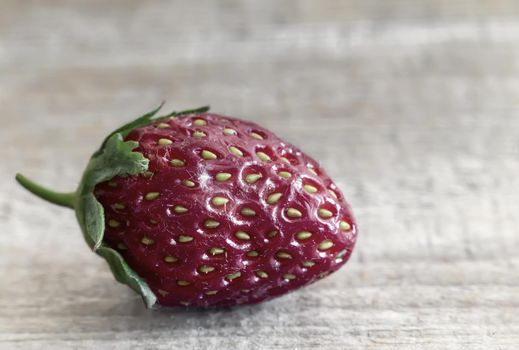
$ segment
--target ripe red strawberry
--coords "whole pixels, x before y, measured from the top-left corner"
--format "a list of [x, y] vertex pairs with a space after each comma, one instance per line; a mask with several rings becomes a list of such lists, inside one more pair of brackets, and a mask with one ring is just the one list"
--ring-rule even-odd
[[352, 214], [341, 192], [314, 160], [295, 147], [281, 140], [271, 132], [252, 123], [199, 110], [193, 110], [154, 119], [155, 111], [120, 129], [110, 135], [93, 157], [77, 192], [68, 196], [41, 189], [19, 175], [18, 180], [28, 189], [55, 203], [74, 207], [88, 243], [108, 261], [118, 280], [129, 285], [143, 295], [147, 305], [185, 306], [206, 307], [256, 303], [306, 285], [335, 271], [348, 260], [356, 239], [356, 228]]

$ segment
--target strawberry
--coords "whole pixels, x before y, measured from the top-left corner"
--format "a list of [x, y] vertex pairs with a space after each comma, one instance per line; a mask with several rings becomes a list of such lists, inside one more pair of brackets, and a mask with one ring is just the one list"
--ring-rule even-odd
[[77, 192], [69, 194], [57, 193], [38, 186], [21, 175], [17, 175], [18, 182], [35, 194], [54, 203], [74, 208], [88, 244], [109, 263], [116, 278], [141, 294], [149, 308], [153, 305], [207, 307], [257, 303], [309, 284], [337, 270], [348, 260], [356, 240], [356, 225], [350, 209], [342, 194], [318, 163], [294, 146], [254, 123], [207, 112], [207, 107], [156, 117], [157, 109], [111, 133], [90, 161]]

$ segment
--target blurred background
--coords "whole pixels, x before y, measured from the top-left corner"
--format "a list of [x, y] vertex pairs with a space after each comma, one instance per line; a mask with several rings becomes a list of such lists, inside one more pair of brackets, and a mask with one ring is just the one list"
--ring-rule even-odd
[[[0, 0], [0, 349], [83, 348], [258, 348], [293, 349], [516, 349], [519, 344], [519, 4], [514, 0], [423, 0], [396, 0], [126, 1]], [[311, 154], [333, 176], [354, 208], [360, 228], [359, 242], [349, 264], [336, 274], [308, 288], [264, 304], [232, 310], [194, 311], [148, 311], [127, 287], [115, 283], [104, 261], [92, 254], [83, 241], [72, 211], [52, 206], [29, 195], [15, 184], [14, 175], [18, 170], [46, 185], [65, 191], [74, 189], [90, 155], [108, 132], [166, 100], [165, 110], [178, 110], [210, 104], [213, 111], [258, 122]]]

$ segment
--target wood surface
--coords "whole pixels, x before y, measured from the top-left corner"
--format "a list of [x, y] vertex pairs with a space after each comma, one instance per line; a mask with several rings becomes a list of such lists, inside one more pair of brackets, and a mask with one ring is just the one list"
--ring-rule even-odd
[[[0, 0], [0, 349], [484, 349], [519, 349], [519, 2], [513, 0], [277, 1], [118, 1]], [[72, 211], [46, 204], [15, 185], [13, 178], [17, 171], [63, 191], [74, 189], [88, 158], [108, 131], [164, 101], [167, 109], [182, 109], [210, 103], [213, 111], [257, 121], [299, 146], [319, 160], [340, 186], [355, 209], [360, 229], [359, 242], [349, 264], [339, 272], [303, 290], [257, 306], [208, 311], [146, 310], [134, 292], [114, 281], [104, 261], [92, 254], [84, 243]]]

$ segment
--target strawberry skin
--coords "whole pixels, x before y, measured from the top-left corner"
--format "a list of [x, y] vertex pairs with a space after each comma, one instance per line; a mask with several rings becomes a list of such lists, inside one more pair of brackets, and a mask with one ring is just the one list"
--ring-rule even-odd
[[133, 151], [142, 153], [149, 161], [148, 171], [139, 175], [117, 176], [96, 186], [94, 195], [104, 208], [106, 225], [103, 241], [121, 254], [125, 261], [149, 286], [156, 296], [158, 304], [169, 306], [213, 307], [254, 303], [269, 299], [313, 282], [337, 270], [349, 259], [357, 237], [356, 225], [351, 211], [342, 194], [318, 163], [292, 145], [280, 139], [271, 132], [253, 123], [211, 113], [201, 113], [163, 120], [133, 130], [124, 139], [138, 141], [138, 147]]

